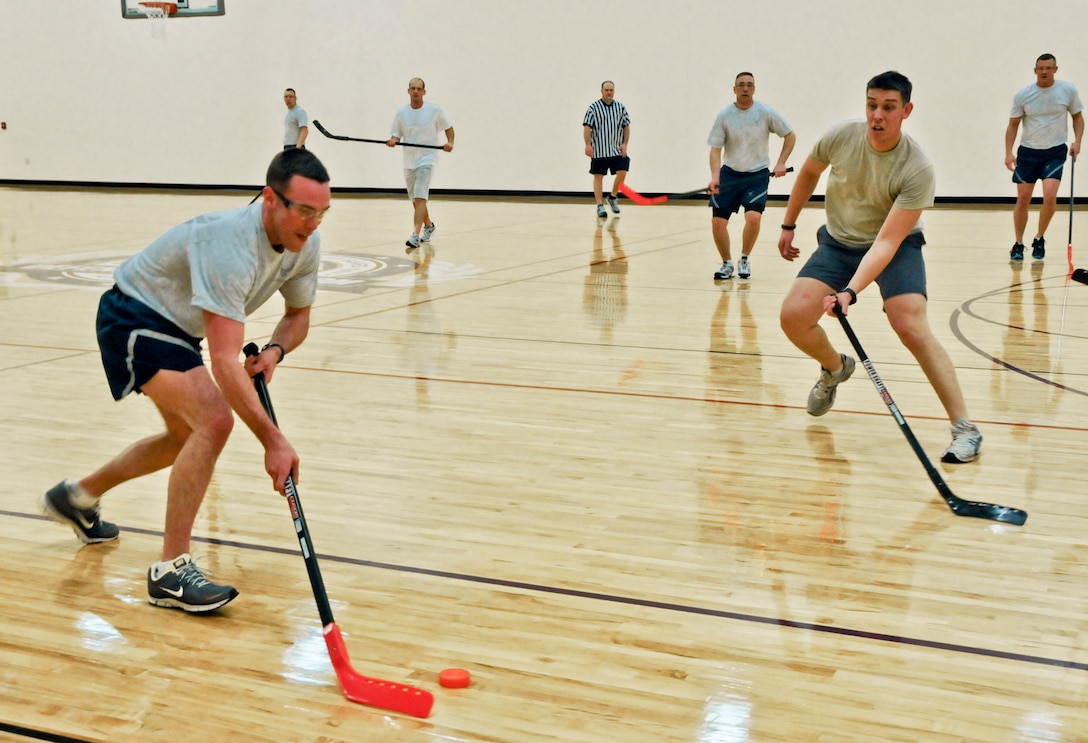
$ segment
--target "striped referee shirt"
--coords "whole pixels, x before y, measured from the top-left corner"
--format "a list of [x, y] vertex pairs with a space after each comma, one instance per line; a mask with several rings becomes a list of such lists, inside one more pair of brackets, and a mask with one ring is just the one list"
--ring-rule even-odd
[[630, 119], [623, 104], [615, 100], [610, 104], [606, 104], [603, 99], [599, 99], [590, 105], [586, 112], [583, 124], [592, 128], [592, 136], [593, 158], [615, 157], [620, 155], [620, 146], [623, 140], [623, 129], [630, 125]]

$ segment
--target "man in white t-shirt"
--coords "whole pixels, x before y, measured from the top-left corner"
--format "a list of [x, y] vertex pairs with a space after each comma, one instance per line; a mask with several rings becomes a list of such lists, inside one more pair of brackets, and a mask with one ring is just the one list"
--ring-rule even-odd
[[[100, 518], [99, 498], [123, 482], [170, 467], [162, 557], [147, 570], [149, 603], [196, 613], [214, 611], [238, 596], [235, 587], [210, 583], [189, 555], [192, 529], [219, 456], [233, 428], [235, 413], [252, 431], [264, 448], [265, 469], [282, 495], [288, 474], [298, 475], [299, 456], [262, 407], [251, 378], [262, 371], [269, 383], [283, 357], [303, 342], [308, 332], [320, 260], [320, 237], [316, 230], [330, 206], [329, 175], [314, 154], [298, 148], [279, 152], [268, 168], [262, 200], [243, 208], [200, 216], [174, 227], [120, 265], [114, 274], [115, 284], [100, 300], [96, 325], [103, 366], [114, 398], [118, 401], [132, 392], [146, 394], [164, 419], [165, 430], [134, 443], [89, 476], [61, 481], [41, 497], [41, 507], [49, 517], [72, 528], [84, 544], [116, 540], [119, 527]], [[284, 313], [261, 352], [240, 364], [247, 316], [259, 308], [278, 291], [284, 297]], [[211, 372], [205, 366], [199, 346], [206, 339]]]
[[[718, 113], [708, 138], [711, 179], [708, 186], [712, 211], [712, 235], [723, 265], [714, 274], [714, 280], [731, 279], [733, 271], [728, 225], [729, 218], [743, 207], [745, 211], [741, 253], [737, 266], [737, 277], [747, 280], [751, 274], [749, 258], [759, 234], [762, 214], [766, 204], [770, 178], [786, 174], [786, 162], [795, 145], [796, 135], [786, 120], [773, 108], [754, 100], [755, 89], [754, 74], [743, 71], [736, 76], [734, 86], [735, 102]], [[770, 168], [768, 139], [771, 133], [783, 138], [782, 148], [774, 167]]]
[[[438, 145], [438, 131], [444, 132], [447, 141], [441, 149], [452, 153], [455, 133], [452, 125], [440, 107], [423, 100], [426, 91], [424, 81], [419, 77], [410, 79], [408, 90], [410, 102], [397, 111], [392, 122], [387, 146], [394, 147], [399, 143], [425, 145]], [[409, 252], [419, 247], [421, 242], [428, 242], [437, 228], [429, 214], [427, 201], [436, 153], [435, 148], [404, 147], [403, 166], [408, 195], [413, 203], [413, 232], [405, 243]]]
[[284, 122], [285, 128], [283, 149], [304, 148], [308, 133], [308, 121], [306, 112], [297, 103], [297, 95], [295, 89], [287, 88], [284, 94], [284, 100], [288, 110]]
[[[1005, 138], [1006, 167], [1013, 172], [1012, 180], [1017, 186], [1017, 198], [1013, 214], [1015, 241], [1010, 253], [1011, 261], [1023, 261], [1025, 247], [1023, 241], [1028, 219], [1028, 211], [1036, 181], [1042, 179], [1043, 203], [1039, 212], [1038, 230], [1032, 242], [1032, 259], [1041, 261], [1045, 256], [1045, 232], [1056, 210], [1057, 196], [1066, 156], [1071, 153], [1074, 161], [1079, 153], [1084, 128], [1083, 107], [1076, 89], [1071, 83], [1056, 80], [1057, 63], [1053, 54], [1044, 54], [1037, 58], [1034, 70], [1037, 80], [1015, 94]], [[1014, 156], [1013, 148], [1021, 121], [1024, 125], [1019, 148]], [[1074, 140], [1067, 148], [1068, 120], [1072, 117]]]

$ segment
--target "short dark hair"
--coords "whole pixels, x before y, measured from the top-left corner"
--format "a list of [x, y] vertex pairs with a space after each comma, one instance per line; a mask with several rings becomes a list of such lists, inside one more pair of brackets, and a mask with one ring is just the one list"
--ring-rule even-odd
[[1036, 63], [1043, 61], [1052, 60], [1056, 63], [1056, 57], [1052, 54], [1048, 53], [1044, 53], [1037, 58]]
[[314, 154], [304, 148], [295, 148], [280, 152], [273, 159], [266, 172], [266, 185], [281, 193], [286, 191], [291, 178], [297, 175], [310, 179], [323, 184], [331, 180], [325, 167]]
[[866, 86], [866, 92], [873, 89], [880, 90], [892, 90], [900, 92], [903, 104], [910, 103], [912, 88], [912, 84], [906, 76], [896, 71], [888, 71], [877, 75], [870, 79]]
[[289, 87], [287, 88], [286, 88], [284, 92], [287, 93], [287, 92], [296, 93], [295, 89]]
[[748, 76], [752, 77], [754, 82], [754, 74], [750, 72], [746, 71], [742, 71], [735, 76], [734, 83], [738, 81], [741, 76]]

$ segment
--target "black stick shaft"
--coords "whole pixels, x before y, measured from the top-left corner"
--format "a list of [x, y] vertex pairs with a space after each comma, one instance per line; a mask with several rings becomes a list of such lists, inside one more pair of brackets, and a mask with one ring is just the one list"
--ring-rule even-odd
[[[314, 126], [325, 136], [329, 138], [345, 141], [351, 141], [382, 144], [387, 144], [387, 140], [363, 138], [359, 138], [333, 134], [326, 130], [317, 120], [313, 120]], [[420, 144], [401, 142], [396, 142], [397, 146], [411, 147], [432, 149], [443, 150], [445, 146], [439, 145]]]
[[[313, 551], [312, 541], [302, 508], [293, 475], [288, 474], [285, 485], [285, 493], [297, 536], [304, 559], [323, 628], [335, 621], [316, 555]], [[253, 376], [255, 388], [262, 406], [274, 424], [279, 428], [263, 372]], [[257, 345], [250, 343], [243, 349], [247, 357], [258, 354]]]

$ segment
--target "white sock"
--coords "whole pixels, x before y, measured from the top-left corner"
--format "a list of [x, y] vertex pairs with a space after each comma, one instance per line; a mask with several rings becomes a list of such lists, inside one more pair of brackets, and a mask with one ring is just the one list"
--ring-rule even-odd
[[78, 509], [91, 509], [98, 505], [99, 499], [90, 495], [75, 481], [69, 480], [67, 484], [69, 495], [69, 502]]

